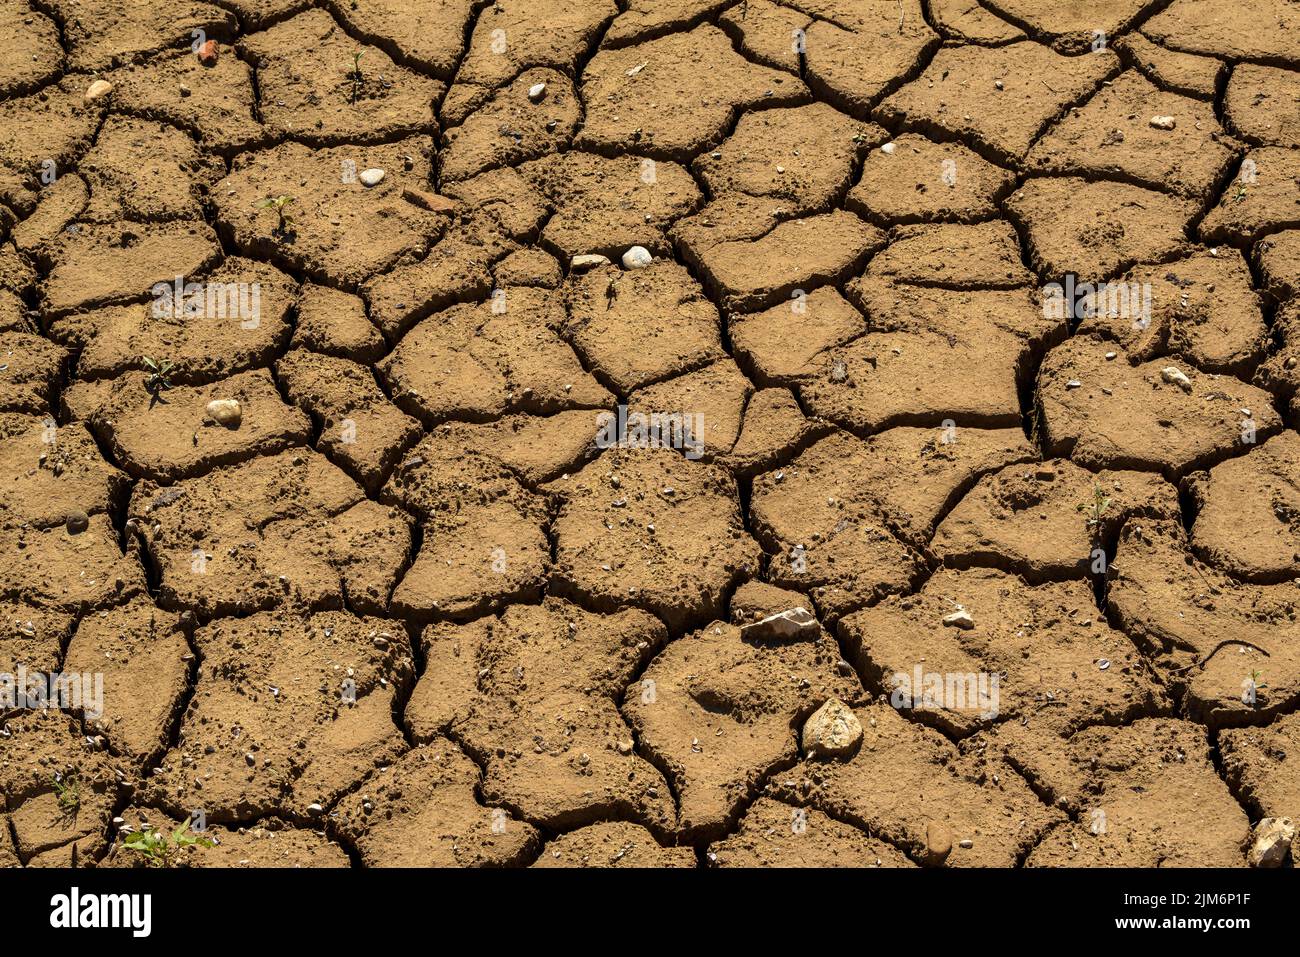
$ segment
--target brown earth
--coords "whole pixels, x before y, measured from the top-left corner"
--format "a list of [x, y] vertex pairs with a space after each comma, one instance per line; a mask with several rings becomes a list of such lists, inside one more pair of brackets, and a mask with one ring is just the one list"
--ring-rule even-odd
[[[183, 3], [162, 18], [147, 0], [0, 0], [0, 859], [0, 866], [144, 866], [126, 836], [203, 820], [209, 839], [171, 857], [181, 867], [840, 867], [1245, 866], [1253, 824], [1300, 813], [1300, 25], [1289, 0], [1104, 0], [1080, 4], [974, 0], [229, 0]], [[29, 679], [52, 671], [89, 680], [57, 698]]]

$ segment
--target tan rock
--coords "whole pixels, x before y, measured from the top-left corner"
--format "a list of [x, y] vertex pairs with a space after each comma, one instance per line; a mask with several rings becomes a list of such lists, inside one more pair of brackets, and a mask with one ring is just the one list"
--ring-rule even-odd
[[1252, 845], [1248, 853], [1248, 861], [1251, 866], [1259, 868], [1277, 868], [1283, 866], [1290, 851], [1296, 832], [1295, 824], [1288, 818], [1263, 818], [1255, 828]]
[[805, 638], [815, 638], [820, 628], [818, 621], [808, 610], [802, 607], [796, 607], [766, 617], [758, 621], [743, 625], [741, 631], [742, 638], [749, 640], [783, 640]]
[[851, 709], [837, 698], [830, 698], [805, 722], [802, 733], [802, 744], [806, 754], [819, 757], [843, 757], [851, 755], [863, 739], [863, 727]]
[[943, 864], [951, 852], [953, 843], [951, 830], [946, 824], [936, 821], [930, 821], [926, 829], [926, 840], [925, 855], [922, 862], [926, 867], [937, 867]]

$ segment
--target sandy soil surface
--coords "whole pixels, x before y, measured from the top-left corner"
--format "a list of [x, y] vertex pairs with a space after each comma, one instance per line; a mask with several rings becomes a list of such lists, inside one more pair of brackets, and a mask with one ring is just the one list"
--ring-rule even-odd
[[[1300, 805], [1300, 7], [1287, 0], [615, 0], [0, 0], [0, 865], [29, 866], [1052, 867], [1282, 864]], [[42, 702], [28, 683], [55, 672], [64, 682]]]

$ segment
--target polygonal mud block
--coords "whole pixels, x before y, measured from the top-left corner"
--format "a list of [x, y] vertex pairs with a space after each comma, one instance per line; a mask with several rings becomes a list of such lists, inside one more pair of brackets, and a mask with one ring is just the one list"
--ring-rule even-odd
[[745, 640], [737, 626], [715, 623], [670, 644], [627, 690], [622, 707], [642, 747], [671, 780], [680, 805], [679, 836], [684, 840], [715, 840], [734, 827], [746, 803], [754, 797], [771, 772], [787, 765], [799, 756], [796, 728], [831, 696], [853, 702], [863, 693], [855, 676], [844, 676], [836, 666], [840, 650], [825, 632], [813, 640], [780, 643]]
[[[1112, 177], [1205, 201], [1235, 157], [1210, 103], [1160, 91], [1137, 71], [1131, 69], [1106, 86], [1082, 107], [1071, 113], [1038, 141], [1025, 159], [1030, 170], [1056, 175], [1069, 174], [1086, 177]], [[1176, 124], [1172, 129], [1156, 128], [1153, 117], [1172, 116]]]
[[1000, 18], [976, 0], [931, 0], [929, 7], [931, 16], [943, 35], [958, 42], [994, 46], [1024, 39], [1025, 35], [1022, 30]]
[[873, 257], [867, 269], [863, 283], [873, 280], [960, 290], [1014, 289], [1031, 285], [1035, 277], [1023, 266], [1018, 238], [1012, 225], [1004, 219], [975, 224], [933, 224], [900, 226], [891, 231], [891, 244]]
[[393, 594], [393, 611], [405, 618], [427, 621], [449, 617], [459, 620], [480, 616], [512, 602], [539, 600], [545, 583], [551, 548], [545, 532], [545, 512], [534, 502], [523, 508], [503, 499], [490, 504], [466, 506], [453, 516], [438, 516], [426, 525], [420, 550]]
[[40, 607], [21, 601], [5, 601], [0, 604], [0, 674], [15, 676], [20, 665], [32, 673], [57, 671], [61, 655], [72, 633], [75, 620], [74, 615], [54, 609]]
[[314, 352], [348, 359], [360, 363], [371, 363], [388, 351], [383, 336], [367, 317], [365, 302], [360, 297], [327, 287], [309, 284], [302, 286], [292, 344]]
[[1296, 759], [1300, 746], [1300, 713], [1280, 717], [1266, 728], [1236, 728], [1223, 730], [1218, 737], [1224, 776], [1237, 799], [1248, 809], [1253, 817], [1290, 817], [1293, 821], [1300, 812], [1300, 766]]
[[122, 779], [115, 771], [114, 761], [81, 733], [79, 723], [66, 713], [47, 708], [8, 715], [5, 721], [6, 734], [0, 738], [0, 797], [8, 811], [8, 822], [15, 839], [13, 850], [26, 866], [86, 866], [102, 853], [110, 819], [119, 796]]
[[126, 475], [107, 463], [86, 426], [78, 423], [58, 426], [52, 416], [35, 416], [6, 413], [0, 416], [0, 474], [8, 479], [0, 489], [0, 503], [9, 519], [42, 528], [64, 524], [71, 512], [84, 512], [88, 515], [104, 514], [116, 507], [129, 481]]
[[921, 75], [885, 99], [878, 107], [885, 120], [925, 134], [934, 129], [942, 131], [944, 139], [958, 139], [1005, 166], [1020, 161], [1040, 134], [1069, 106], [1083, 99], [1119, 68], [1119, 60], [1109, 49], [1079, 57], [1065, 57], [1035, 42], [1017, 42], [991, 50], [975, 46], [944, 47], [937, 51]]
[[567, 319], [559, 295], [548, 290], [524, 287], [500, 290], [486, 303], [457, 305], [418, 324], [377, 367], [398, 406], [432, 425], [449, 419], [490, 420], [506, 413], [551, 414], [569, 409], [606, 407], [611, 397], [581, 365], [572, 348], [559, 335]]
[[687, 847], [661, 847], [652, 834], [640, 825], [624, 822], [608, 822], [589, 825], [561, 835], [548, 843], [532, 866], [542, 868], [693, 868], [697, 863], [694, 849]]
[[102, 733], [120, 755], [140, 766], [158, 755], [165, 748], [184, 693], [193, 656], [177, 614], [156, 609], [147, 598], [142, 596], [128, 604], [83, 617], [69, 645], [62, 667], [63, 672], [102, 675], [103, 698], [93, 709], [82, 707], [88, 734]]
[[1171, 49], [1215, 56], [1232, 60], [1281, 61], [1292, 67], [1300, 63], [1300, 56], [1289, 28], [1289, 17], [1293, 12], [1286, 0], [1262, 0], [1245, 9], [1228, 0], [1176, 0], [1143, 24], [1143, 32], [1157, 42]]
[[7, 98], [33, 92], [57, 76], [61, 68], [63, 54], [58, 27], [53, 21], [37, 12], [20, 0], [6, 0], [0, 7], [0, 33], [4, 38], [0, 43], [3, 47], [3, 55], [0, 59], [4, 64], [0, 69], [0, 94]]
[[144, 590], [146, 586], [144, 571], [135, 548], [130, 546], [124, 556], [116, 530], [107, 514], [91, 514], [85, 529], [63, 525], [38, 529], [21, 525], [0, 529], [0, 553], [8, 556], [0, 569], [0, 596], [17, 597], [40, 606], [76, 612], [98, 609], [128, 598]]
[[1042, 417], [1043, 447], [1049, 456], [1068, 457], [1086, 468], [1132, 469], [1161, 472], [1171, 479], [1246, 451], [1282, 428], [1268, 393], [1228, 376], [1203, 374], [1187, 364], [1164, 359], [1133, 365], [1123, 352], [1099, 340], [1077, 336], [1049, 352], [1039, 369], [1037, 395]]
[[1073, 820], [1051, 830], [1026, 859], [1027, 866], [1233, 867], [1243, 865], [1242, 848], [1249, 833], [1249, 822], [1212, 764], [1205, 729], [1190, 722], [1169, 718], [1148, 718], [1124, 727], [1098, 726], [1081, 731], [1070, 740], [1064, 759], [1039, 765], [1033, 750], [1017, 755], [1047, 799], [1071, 809]]
[[860, 435], [900, 426], [1006, 428], [1023, 422], [1019, 389], [1028, 362], [1065, 333], [1065, 323], [1037, 306], [1027, 288], [1003, 290], [956, 290], [898, 284], [873, 278], [852, 281], [847, 291], [867, 314], [876, 318], [870, 332], [840, 346], [826, 349], [793, 381], [806, 409]]
[[[207, 385], [149, 389], [145, 373], [131, 373], [114, 381], [111, 389], [89, 421], [92, 429], [126, 471], [136, 477], [168, 482], [198, 477], [218, 467], [229, 466], [306, 442], [310, 426], [305, 413], [285, 403], [266, 369], [240, 373]], [[212, 401], [238, 401], [240, 408], [239, 421], [230, 426], [217, 423], [207, 408]]]
[[[866, 678], [869, 687], [911, 718], [951, 736], [964, 737], [980, 729], [1011, 722], [1051, 735], [1069, 735], [1101, 717], [1109, 724], [1172, 711], [1170, 697], [1152, 680], [1136, 647], [1122, 632], [1109, 627], [1097, 615], [1091, 586], [1080, 581], [1029, 586], [1019, 577], [994, 569], [942, 570], [936, 573], [916, 595], [890, 598], [846, 617], [839, 623], [839, 634], [849, 658]], [[965, 627], [953, 616], [964, 611]]]
[[216, 265], [222, 253], [209, 226], [198, 221], [150, 225], [122, 222], [111, 224], [77, 226], [61, 235], [48, 251], [52, 266], [44, 287], [43, 312], [52, 317], [85, 308], [129, 303], [145, 299], [156, 283], [172, 283], [177, 275], [192, 276]]
[[699, 267], [712, 291], [733, 311], [749, 311], [766, 308], [804, 291], [843, 280], [860, 269], [870, 255], [885, 245], [885, 233], [844, 210], [783, 222], [759, 239], [716, 243], [696, 253]]
[[151, 371], [143, 359], [173, 363], [167, 379], [175, 385], [210, 382], [269, 363], [284, 346], [290, 334], [289, 316], [297, 298], [297, 282], [269, 264], [232, 256], [206, 274], [170, 279], [151, 288], [151, 301], [84, 311], [56, 319], [48, 326], [51, 336], [82, 348], [76, 365], [79, 378], [110, 379], [134, 372], [143, 375]]
[[1300, 696], [1300, 633], [1291, 611], [1296, 589], [1294, 583], [1246, 585], [1196, 558], [1179, 521], [1130, 522], [1122, 531], [1111, 570], [1107, 599], [1109, 618], [1136, 642], [1174, 693], [1178, 695], [1189, 719], [1215, 727], [1261, 724], [1290, 709]]
[[833, 17], [817, 18], [807, 28], [803, 41], [807, 80], [813, 92], [852, 115], [864, 116], [882, 96], [890, 92], [914, 72], [940, 42], [924, 16], [920, 0], [901, 0], [893, 5], [844, 3], [831, 4]]
[[276, 363], [276, 372], [290, 399], [311, 415], [321, 428], [317, 446], [359, 481], [371, 493], [377, 492], [399, 459], [421, 436], [419, 423], [399, 410], [380, 389], [370, 368], [351, 360], [294, 349]]
[[626, 156], [613, 159], [578, 150], [553, 154], [521, 166], [520, 172], [555, 210], [541, 232], [542, 244], [557, 253], [566, 264], [577, 254], [602, 254], [617, 262], [629, 247], [639, 245], [660, 256], [671, 255], [671, 246], [664, 235], [671, 223], [701, 206], [704, 199], [688, 171], [677, 163]]
[[1268, 440], [1246, 454], [1219, 464], [1208, 472], [1189, 475], [1186, 486], [1195, 504], [1195, 518], [1191, 530], [1192, 547], [1200, 558], [1239, 579], [1260, 584], [1278, 583], [1300, 576], [1300, 488], [1296, 487], [1300, 468], [1300, 436], [1288, 430]]
[[200, 662], [194, 693], [183, 717], [178, 742], [141, 789], [142, 799], [178, 816], [200, 808], [212, 823], [239, 822], [274, 813], [306, 822], [333, 803], [353, 790], [375, 767], [390, 763], [406, 750], [406, 743], [393, 721], [393, 701], [414, 679], [411, 651], [400, 623], [377, 618], [357, 618], [346, 612], [318, 612], [309, 619], [283, 613], [259, 613], [247, 618], [220, 620], [197, 630], [194, 639]]
[[269, 132], [322, 146], [343, 143], [390, 141], [402, 135], [431, 132], [435, 126], [432, 103], [443, 93], [444, 85], [396, 64], [382, 49], [352, 40], [325, 10], [310, 10], [261, 32], [240, 39], [238, 47], [256, 69], [260, 112]]
[[1168, 264], [1135, 267], [1118, 281], [1120, 289], [1137, 290], [1137, 309], [1111, 309], [1108, 289], [1095, 291], [1094, 315], [1083, 317], [1078, 330], [1116, 340], [1133, 360], [1145, 361], [1161, 355], [1182, 355], [1206, 372], [1228, 373], [1247, 379], [1265, 353], [1267, 330], [1249, 268], [1238, 250], [1222, 247], [1214, 251], [1199, 251], [1188, 257]]
[[804, 83], [788, 74], [750, 63], [734, 50], [726, 34], [707, 23], [688, 32], [674, 34], [619, 49], [603, 49], [586, 65], [581, 85], [581, 99], [587, 106], [585, 121], [576, 145], [604, 153], [619, 150], [683, 162], [721, 139], [737, 114], [748, 108], [798, 102], [808, 97]]
[[474, 0], [434, 0], [428, 3], [391, 3], [384, 0], [328, 0], [328, 8], [349, 28], [348, 32], [383, 49], [400, 62], [409, 62], [443, 80], [448, 80], [461, 57], [467, 31], [477, 10]]
[[867, 150], [884, 142], [889, 135], [880, 127], [852, 119], [822, 102], [804, 106], [745, 113], [733, 133], [712, 152], [699, 155], [691, 164], [715, 198], [731, 191], [764, 197], [783, 205], [791, 215], [828, 211], [848, 189], [853, 171]]
[[646, 609], [664, 619], [674, 630], [723, 615], [726, 591], [742, 577], [753, 577], [760, 549], [743, 528], [735, 482], [720, 467], [691, 461], [672, 449], [611, 449], [576, 475], [559, 479], [546, 487], [563, 501], [551, 527], [556, 543], [551, 585], [553, 593], [580, 596], [583, 604], [606, 612], [628, 605]]
[[983, 477], [940, 523], [930, 544], [934, 554], [950, 567], [990, 566], [1018, 573], [1031, 582], [1071, 579], [1081, 580], [1104, 571], [1104, 548], [1112, 545], [1123, 522], [1131, 518], [1175, 519], [1180, 515], [1177, 488], [1151, 472], [1117, 471], [1089, 472], [1067, 460], [1053, 460], [1039, 464], [1013, 465]]
[[159, 600], [165, 607], [192, 611], [204, 617], [243, 613], [289, 603], [310, 609], [351, 607], [363, 613], [382, 612], [410, 553], [411, 534], [405, 514], [366, 499], [362, 488], [320, 454], [305, 450], [265, 456], [164, 488], [146, 480], [136, 485], [127, 523], [139, 533], [160, 580]]
[[147, 0], [53, 0], [49, 5], [52, 14], [63, 27], [63, 41], [68, 50], [69, 69], [83, 72], [101, 71], [111, 67], [144, 59], [150, 54], [172, 47], [189, 45], [197, 31], [203, 36], [225, 40], [232, 36], [236, 27], [234, 15], [216, 5], [202, 2], [184, 2], [168, 17], [158, 17], [156, 8]]
[[84, 95], [89, 82], [85, 77], [68, 77], [34, 95], [4, 100], [0, 105], [0, 164], [34, 180], [41, 173], [51, 169], [47, 162], [52, 162], [54, 173], [68, 172], [75, 168], [77, 159], [92, 142], [102, 115], [100, 109], [86, 109]]
[[1162, 89], [1204, 100], [1212, 100], [1216, 95], [1219, 77], [1226, 67], [1220, 59], [1171, 50], [1153, 43], [1142, 33], [1134, 31], [1115, 40], [1113, 46], [1158, 86]]
[[880, 225], [937, 221], [971, 222], [996, 215], [999, 202], [1015, 188], [1015, 176], [958, 143], [936, 143], [918, 134], [905, 133], [892, 141], [890, 150], [872, 148], [863, 165], [860, 178], [846, 197], [846, 207]]
[[[494, 93], [461, 123], [445, 131], [440, 156], [440, 174], [446, 182], [463, 180], [492, 169], [511, 166], [554, 152], [567, 146], [582, 116], [581, 104], [568, 77], [554, 69], [529, 69]], [[539, 85], [543, 87], [543, 95], [539, 101], [533, 93]]]
[[1199, 237], [1207, 244], [1225, 243], [1244, 247], [1255, 242], [1270, 233], [1300, 227], [1300, 203], [1295, 199], [1296, 181], [1300, 176], [1300, 161], [1294, 149], [1268, 146], [1250, 151], [1242, 161], [1233, 179], [1226, 184], [1217, 206], [1208, 213], [1199, 226]]
[[1224, 102], [1225, 115], [1232, 127], [1247, 140], [1255, 144], [1294, 147], [1300, 146], [1300, 77], [1295, 71], [1242, 62], [1235, 67], [1227, 85]]
[[[858, 752], [846, 762], [806, 760], [774, 776], [768, 790], [774, 798], [820, 810], [836, 820], [850, 823], [904, 851], [914, 861], [950, 867], [1011, 867], [1023, 857], [1052, 825], [1064, 819], [1062, 813], [1043, 804], [1017, 774], [1004, 764], [996, 775], [974, 774], [969, 760], [959, 754], [957, 747], [936, 731], [907, 720], [887, 704], [872, 704], [855, 710], [865, 734]], [[948, 846], [945, 856], [936, 845]]]
[[411, 750], [391, 766], [382, 768], [364, 782], [358, 791], [341, 802], [334, 819], [339, 830], [357, 850], [364, 864], [371, 867], [495, 867], [524, 865], [534, 857], [541, 842], [535, 829], [503, 809], [480, 805], [476, 792], [481, 777], [477, 766], [453, 744], [440, 738]]
[[661, 260], [641, 269], [625, 272], [611, 266], [592, 270], [571, 279], [566, 294], [569, 315], [564, 334], [597, 375], [625, 395], [638, 388], [691, 371], [725, 357], [722, 346], [718, 311], [684, 267], [669, 260]]
[[[212, 190], [220, 227], [232, 246], [252, 257], [282, 263], [328, 285], [352, 288], [408, 257], [423, 255], [444, 232], [449, 217], [423, 208], [403, 198], [404, 189], [427, 189], [433, 145], [427, 136], [414, 136], [388, 143], [317, 148], [291, 142], [257, 152], [241, 154], [233, 163], [231, 173]], [[383, 180], [367, 187], [359, 177], [369, 169], [383, 169]], [[282, 197], [286, 201], [278, 212], [274, 202]]]
[[453, 228], [418, 262], [402, 264], [388, 272], [376, 276], [360, 288], [370, 310], [370, 317], [390, 341], [398, 339], [419, 321], [436, 312], [461, 303], [477, 303], [490, 296], [494, 288], [489, 266], [516, 248], [495, 225], [474, 219], [466, 228]]
[[1025, 233], [1031, 266], [1050, 281], [1062, 282], [1067, 275], [1074, 275], [1081, 281], [1100, 282], [1143, 262], [1162, 262], [1192, 251], [1185, 234], [1199, 207], [1196, 203], [1125, 183], [1090, 181], [1075, 177], [1032, 178], [1006, 201], [1006, 209]]
[[711, 844], [707, 852], [708, 862], [715, 867], [913, 867], [912, 861], [892, 846], [852, 826], [833, 819], [816, 809], [799, 807], [764, 797], [755, 802], [744, 814], [735, 833]]
[[269, 132], [255, 117], [256, 98], [250, 65], [236, 55], [233, 47], [219, 45], [216, 64], [204, 64], [190, 51], [172, 56], [160, 56], [144, 63], [123, 68], [110, 74], [110, 82], [114, 83], [113, 101], [116, 106], [135, 115], [151, 116], [197, 134], [200, 144], [221, 154], [262, 146], [271, 138]]
[[744, 4], [724, 10], [718, 20], [718, 25], [731, 36], [748, 58], [758, 63], [797, 75], [800, 71], [800, 52], [794, 40], [797, 36], [795, 30], [805, 30], [813, 20], [809, 14], [765, 0], [749, 0]]
[[1143, 13], [1146, 6], [1144, 0], [1106, 0], [1083, 7], [1045, 8], [1029, 0], [989, 0], [988, 7], [995, 13], [1009, 21], [1025, 28], [1036, 38], [1051, 43], [1054, 48], [1069, 54], [1079, 54], [1098, 49], [1098, 39], [1103, 47], [1109, 38], [1126, 32], [1138, 16]]
[[111, 223], [121, 219], [144, 223], [178, 220], [201, 220], [204, 212], [199, 200], [225, 172], [225, 166], [219, 159], [203, 154], [187, 132], [159, 123], [115, 116], [109, 118], [99, 132], [95, 144], [80, 161], [78, 169], [89, 189], [89, 202], [81, 215], [88, 221]]

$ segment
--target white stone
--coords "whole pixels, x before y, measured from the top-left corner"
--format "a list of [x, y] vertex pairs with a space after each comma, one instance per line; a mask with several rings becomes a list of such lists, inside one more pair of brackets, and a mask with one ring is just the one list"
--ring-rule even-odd
[[622, 255], [622, 263], [625, 268], [630, 269], [644, 268], [653, 262], [653, 257], [649, 251], [643, 247], [639, 246], [632, 246]]
[[891, 142], [885, 144], [880, 147], [881, 152], [887, 155], [892, 155], [896, 149], [896, 145]]
[[1185, 392], [1191, 393], [1192, 389], [1192, 384], [1188, 377], [1180, 370], [1172, 366], [1168, 366], [1161, 370], [1162, 379], [1167, 383], [1176, 384]]
[[972, 629], [976, 626], [973, 618], [966, 610], [962, 609], [945, 616], [942, 620], [943, 625], [968, 630]]
[[364, 170], [357, 176], [362, 184], [368, 187], [372, 187], [377, 185], [384, 179], [386, 174], [384, 169], [376, 167]]
[[821, 629], [815, 616], [802, 606], [768, 616], [758, 621], [741, 626], [741, 637], [745, 639], [763, 640], [810, 639], [816, 637]]
[[1150, 122], [1150, 126], [1156, 129], [1163, 130], [1173, 130], [1176, 126], [1176, 121], [1174, 117], [1163, 115], [1151, 116]]
[[545, 97], [547, 88], [545, 83], [536, 83], [530, 87], [527, 94], [530, 101], [535, 103], [539, 102]]
[[233, 429], [238, 428], [242, 421], [242, 407], [240, 401], [233, 399], [216, 399], [207, 403], [205, 410], [208, 417], [218, 424]]

